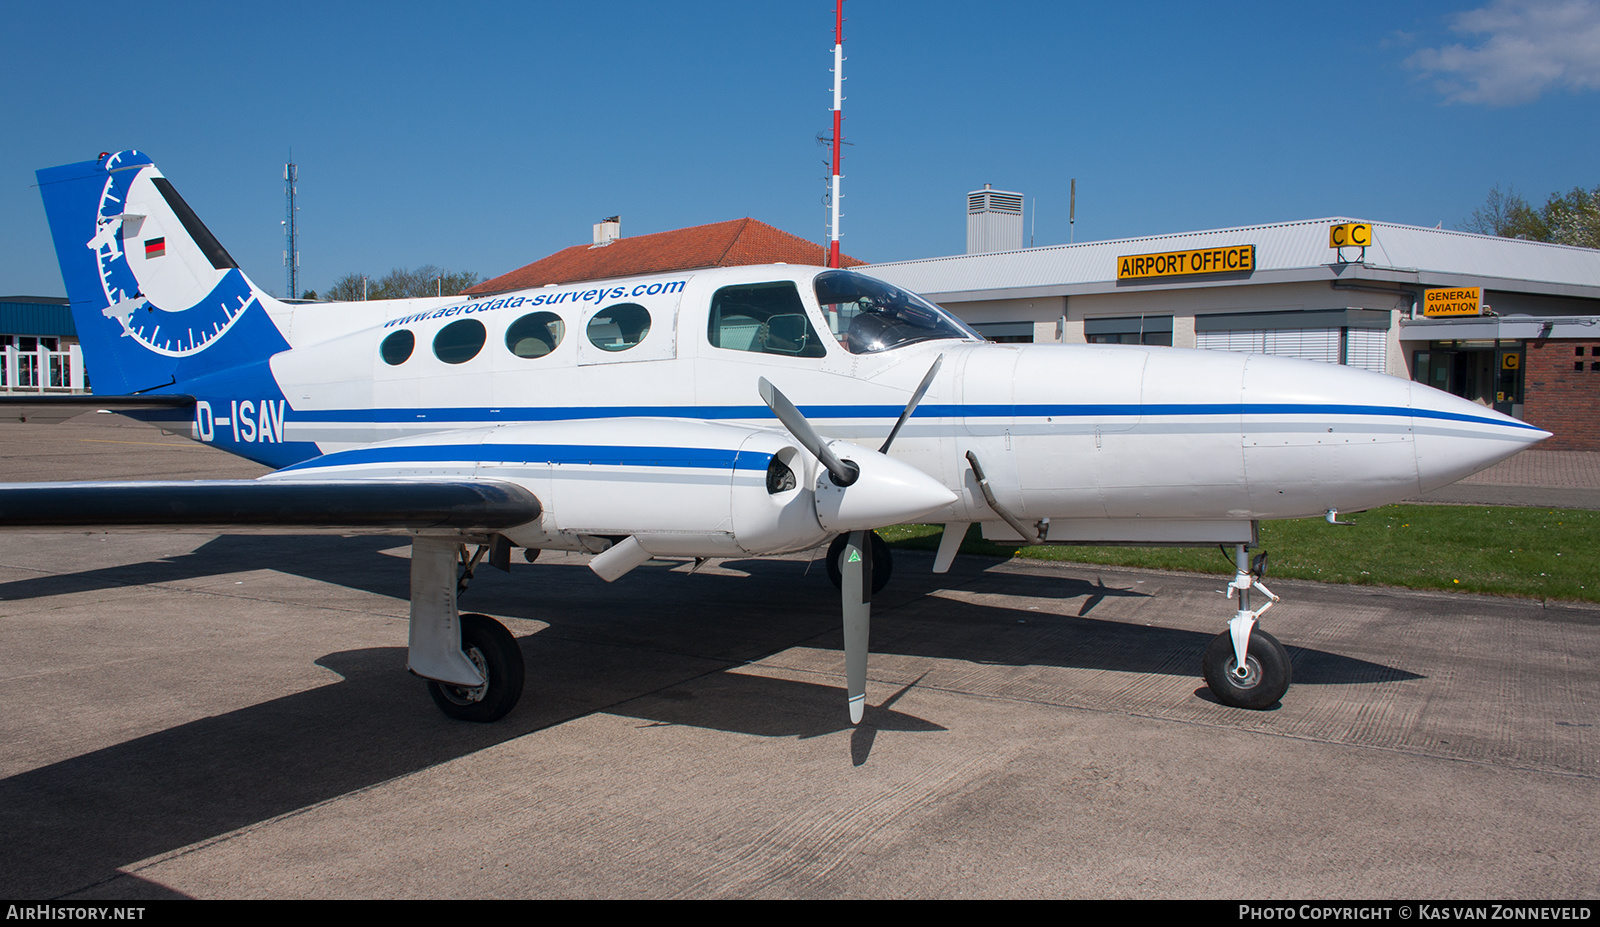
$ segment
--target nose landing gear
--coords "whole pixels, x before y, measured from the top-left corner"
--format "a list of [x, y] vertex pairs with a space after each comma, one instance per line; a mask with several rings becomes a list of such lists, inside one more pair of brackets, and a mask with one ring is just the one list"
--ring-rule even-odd
[[[1226, 705], [1255, 710], [1264, 710], [1277, 703], [1289, 688], [1292, 676], [1292, 666], [1286, 650], [1273, 636], [1255, 626], [1260, 615], [1280, 599], [1259, 581], [1265, 574], [1266, 554], [1260, 554], [1251, 564], [1243, 544], [1236, 544], [1235, 549], [1236, 576], [1229, 586], [1228, 598], [1238, 594], [1239, 606], [1226, 631], [1216, 637], [1206, 649], [1202, 663], [1203, 675], [1213, 694]], [[1249, 609], [1249, 593], [1254, 587], [1269, 599], [1258, 609]]]
[[1203, 673], [1208, 686], [1220, 701], [1230, 706], [1262, 711], [1277, 703], [1290, 685], [1292, 669], [1286, 649], [1271, 635], [1261, 629], [1253, 629], [1249, 643], [1249, 649], [1242, 669], [1235, 653], [1230, 632], [1224, 632], [1216, 637], [1207, 648], [1203, 658]]

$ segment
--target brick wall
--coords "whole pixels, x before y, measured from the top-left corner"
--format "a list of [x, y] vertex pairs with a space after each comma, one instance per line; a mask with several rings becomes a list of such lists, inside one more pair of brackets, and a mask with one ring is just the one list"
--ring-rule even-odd
[[1554, 437], [1539, 445], [1540, 449], [1600, 451], [1600, 340], [1558, 340], [1528, 341], [1524, 364], [1524, 420], [1554, 433]]

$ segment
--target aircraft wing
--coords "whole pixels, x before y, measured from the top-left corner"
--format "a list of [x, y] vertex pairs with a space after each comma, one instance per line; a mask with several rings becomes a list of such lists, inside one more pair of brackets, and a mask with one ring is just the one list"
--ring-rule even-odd
[[536, 495], [514, 483], [488, 480], [371, 479], [314, 481], [182, 481], [19, 483], [0, 484], [0, 529], [195, 527], [358, 531], [495, 530], [521, 525], [539, 518], [543, 509]]
[[176, 394], [103, 396], [88, 394], [30, 395], [0, 397], [0, 422], [20, 422], [40, 424], [56, 424], [84, 413], [102, 410], [117, 412], [150, 412], [166, 410], [185, 410], [186, 418], [196, 403], [194, 396]]

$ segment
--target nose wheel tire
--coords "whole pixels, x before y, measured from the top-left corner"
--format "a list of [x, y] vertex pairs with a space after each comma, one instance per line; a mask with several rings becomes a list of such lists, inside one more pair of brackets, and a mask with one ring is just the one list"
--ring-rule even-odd
[[[893, 564], [891, 551], [886, 542], [875, 532], [869, 532], [872, 561], [872, 591], [875, 595], [884, 588], [890, 578]], [[837, 589], [842, 586], [842, 576], [839, 565], [839, 558], [846, 544], [847, 535], [840, 535], [829, 546], [825, 562], [828, 578]]]
[[1265, 631], [1256, 628], [1252, 630], [1244, 668], [1239, 668], [1230, 632], [1224, 631], [1208, 645], [1203, 658], [1203, 675], [1213, 694], [1225, 705], [1254, 710], [1264, 710], [1279, 702], [1291, 683], [1292, 667], [1287, 651], [1277, 640]]
[[521, 697], [525, 679], [524, 661], [515, 637], [502, 624], [482, 614], [464, 613], [459, 616], [463, 652], [485, 678], [486, 684], [475, 687], [458, 686], [430, 680], [427, 685], [431, 697], [444, 714], [454, 719], [482, 723], [497, 721], [511, 711]]

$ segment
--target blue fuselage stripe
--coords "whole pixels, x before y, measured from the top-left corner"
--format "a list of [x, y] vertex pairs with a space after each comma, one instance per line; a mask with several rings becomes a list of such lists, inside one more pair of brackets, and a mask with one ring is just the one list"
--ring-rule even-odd
[[[1467, 414], [1394, 406], [1338, 404], [1250, 403], [1198, 403], [1190, 404], [923, 404], [914, 412], [913, 419], [985, 419], [1198, 416], [1303, 416], [1350, 415], [1434, 419], [1540, 431], [1537, 427], [1521, 422]], [[556, 421], [634, 417], [684, 418], [706, 420], [759, 420], [773, 417], [767, 406], [742, 406], [473, 407], [465, 408], [292, 411], [293, 420], [302, 423], [368, 423], [373, 424]], [[904, 407], [881, 405], [800, 406], [802, 413], [814, 421], [849, 419], [897, 419]]]
[[733, 470], [766, 470], [771, 454], [711, 448], [648, 447], [601, 445], [550, 445], [483, 443], [468, 444], [417, 445], [363, 448], [333, 453], [284, 468], [290, 470], [387, 463], [403, 464], [457, 462], [494, 465], [527, 463]]

